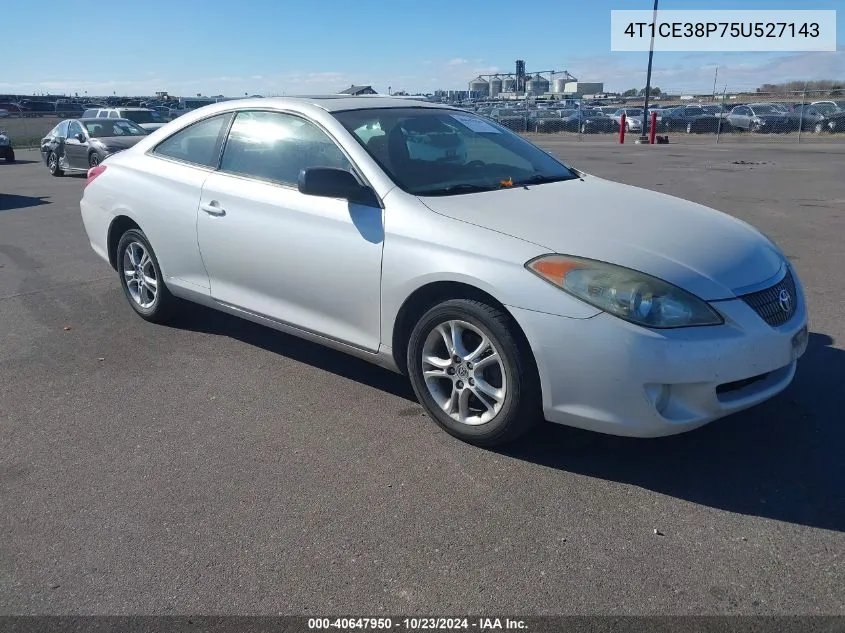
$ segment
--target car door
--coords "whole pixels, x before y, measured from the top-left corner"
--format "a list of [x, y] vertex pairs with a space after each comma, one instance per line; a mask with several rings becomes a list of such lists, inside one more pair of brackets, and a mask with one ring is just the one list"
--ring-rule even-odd
[[80, 122], [76, 120], [69, 121], [68, 134], [65, 142], [64, 151], [64, 156], [67, 167], [73, 169], [88, 169], [88, 138]]
[[738, 106], [733, 109], [729, 115], [728, 119], [732, 127], [747, 130], [750, 126], [750, 110], [744, 106]]
[[382, 209], [350, 203], [346, 200], [308, 196], [298, 192], [297, 181], [301, 169], [321, 165], [355, 170], [344, 152], [320, 126], [298, 115], [280, 112], [244, 111], [237, 113], [224, 149], [219, 171], [208, 177], [203, 187], [197, 228], [200, 250], [209, 276], [211, 296], [222, 303], [372, 352], [379, 347], [381, 262], [384, 231]]
[[203, 182], [218, 167], [222, 145], [232, 117], [231, 113], [223, 113], [199, 120], [170, 135], [154, 147], [136, 175], [138, 191], [149, 191], [153, 198], [144, 200], [144, 205], [153, 220], [144, 224], [144, 229], [156, 249], [163, 272], [171, 286], [205, 295], [209, 294], [208, 276], [200, 254], [197, 238], [197, 215]]

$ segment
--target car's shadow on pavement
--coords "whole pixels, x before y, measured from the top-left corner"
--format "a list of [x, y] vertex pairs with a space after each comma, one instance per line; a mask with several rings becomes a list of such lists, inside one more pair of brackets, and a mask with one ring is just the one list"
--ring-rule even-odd
[[[832, 347], [832, 338], [813, 332], [793, 383], [785, 393], [762, 405], [682, 435], [656, 439], [621, 438], [545, 423], [523, 440], [498, 450], [500, 454], [549, 467], [637, 486], [718, 509], [838, 531], [845, 531], [845, 352]], [[208, 308], [193, 306], [173, 325], [182, 329], [229, 337], [418, 403], [406, 378], [345, 354]]]
[[0, 193], [0, 212], [7, 211], [11, 211], [50, 204], [52, 202], [48, 196], [31, 196]]
[[12, 163], [7, 163], [8, 167], [25, 165], [32, 164], [36, 164], [42, 161], [33, 160], [17, 159]]
[[349, 355], [216, 310], [192, 304], [172, 325], [181, 329], [230, 337], [237, 340], [361, 383], [416, 403], [416, 398], [410, 385], [405, 377]]
[[845, 351], [834, 348], [830, 337], [815, 333], [810, 336], [808, 349], [800, 362], [794, 382], [784, 393], [764, 404], [682, 435], [657, 439], [621, 438], [547, 424], [518, 443], [499, 451], [503, 454], [549, 467], [636, 486], [717, 509], [837, 531], [845, 531]]

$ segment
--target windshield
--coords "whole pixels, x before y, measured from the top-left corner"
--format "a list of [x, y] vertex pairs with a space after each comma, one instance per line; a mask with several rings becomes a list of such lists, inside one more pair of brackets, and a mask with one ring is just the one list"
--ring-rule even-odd
[[421, 108], [402, 108], [366, 109], [335, 112], [334, 116], [351, 132], [398, 186], [410, 193], [421, 196], [452, 195], [492, 190], [507, 187], [577, 179], [577, 175], [550, 155], [512, 132], [476, 115], [452, 110], [419, 107]]
[[783, 111], [773, 108], [772, 106], [766, 105], [758, 106], [760, 105], [756, 105], [751, 107], [755, 114], [781, 114]]
[[628, 117], [635, 116], [642, 116], [644, 110], [640, 109], [630, 108], [625, 110], [624, 111]]
[[133, 121], [117, 119], [100, 119], [96, 121], [85, 122], [85, 127], [88, 133], [91, 138], [119, 137], [120, 136], [139, 136], [146, 135], [146, 131], [139, 127]]
[[141, 110], [126, 110], [121, 112], [122, 118], [127, 119], [139, 124], [154, 123], [162, 122], [159, 116], [155, 111]]

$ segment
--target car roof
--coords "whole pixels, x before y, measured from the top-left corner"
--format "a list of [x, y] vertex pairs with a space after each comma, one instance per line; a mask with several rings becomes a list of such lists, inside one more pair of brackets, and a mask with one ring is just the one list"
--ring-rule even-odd
[[239, 108], [278, 108], [283, 109], [292, 107], [306, 109], [310, 106], [319, 108], [328, 112], [334, 112], [380, 108], [435, 108], [453, 110], [459, 109], [451, 106], [420, 100], [406, 99], [379, 95], [357, 96], [335, 95], [319, 95], [309, 96], [302, 96], [235, 99], [223, 101], [204, 107], [204, 111], [208, 108], [218, 108], [223, 111]]

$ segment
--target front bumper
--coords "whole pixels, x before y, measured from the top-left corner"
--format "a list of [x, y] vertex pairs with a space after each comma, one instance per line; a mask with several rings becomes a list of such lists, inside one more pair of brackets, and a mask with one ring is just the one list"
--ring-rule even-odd
[[509, 308], [528, 338], [540, 372], [544, 417], [552, 422], [620, 436], [657, 437], [682, 433], [766, 401], [788, 387], [795, 374], [797, 359], [807, 346], [794, 350], [793, 339], [808, 325], [803, 295], [799, 290], [799, 305], [793, 317], [781, 327], [772, 328], [742, 299], [713, 303], [725, 318], [725, 325], [660, 331], [642, 328], [603, 313], [589, 319], [571, 319], [518, 308]]

